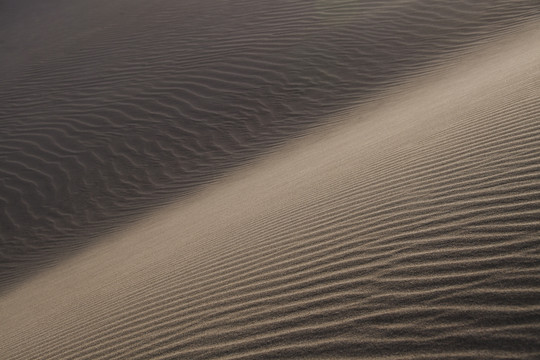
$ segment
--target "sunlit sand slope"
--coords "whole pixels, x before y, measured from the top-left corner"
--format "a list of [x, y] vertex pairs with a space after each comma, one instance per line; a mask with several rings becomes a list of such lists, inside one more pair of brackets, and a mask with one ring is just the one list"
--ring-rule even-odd
[[52, 269], [44, 271], [0, 298], [0, 357], [7, 359], [269, 359], [306, 358], [450, 359], [537, 359], [540, 355], [540, 41], [540, 28], [536, 25], [485, 46], [428, 76], [417, 78], [403, 91], [389, 92], [379, 100], [342, 114], [340, 124], [295, 142], [234, 173], [179, 204], [161, 210]]
[[346, 0], [227, 0], [3, 0], [0, 7], [0, 294], [20, 282], [24, 275], [35, 272], [92, 243], [94, 238], [159, 205], [191, 192], [235, 167], [323, 122], [334, 112], [372, 98], [376, 92], [397, 84], [410, 75], [430, 71], [435, 63], [452, 61], [473, 48], [540, 16], [540, 5], [537, 0], [413, 0], [370, 1]]

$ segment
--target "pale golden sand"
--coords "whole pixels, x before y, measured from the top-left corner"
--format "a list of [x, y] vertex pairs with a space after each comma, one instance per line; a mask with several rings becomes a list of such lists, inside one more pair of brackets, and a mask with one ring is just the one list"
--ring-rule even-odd
[[338, 358], [343, 357], [405, 359], [411, 358], [532, 359], [540, 356], [539, 330], [540, 250], [540, 26], [533, 24], [489, 42], [422, 77], [411, 78], [407, 84], [379, 95], [378, 99], [336, 116], [333, 126], [321, 128], [208, 186], [183, 201], [149, 215], [136, 224], [107, 237], [97, 245], [28, 280], [0, 298], [0, 357], [7, 359], [44, 359], [149, 358], [170, 359]]

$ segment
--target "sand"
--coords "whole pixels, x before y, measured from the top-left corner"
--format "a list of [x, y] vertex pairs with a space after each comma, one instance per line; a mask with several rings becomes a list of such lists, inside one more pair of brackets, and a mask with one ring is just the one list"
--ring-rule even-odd
[[[534, 359], [540, 357], [540, 23], [536, 17], [540, 9], [534, 1], [475, 3], [392, 1], [384, 6], [377, 2], [287, 2], [217, 5], [179, 30], [172, 20], [182, 8], [198, 12], [198, 4], [158, 1], [153, 5], [133, 1], [131, 16], [119, 19], [114, 32], [87, 33], [74, 27], [73, 37], [104, 42], [70, 46], [70, 39], [34, 50], [42, 64], [25, 73], [34, 60], [0, 60], [10, 72], [0, 90], [3, 96], [1, 162], [3, 211], [0, 310], [0, 359], [249, 359], [324, 358], [407, 359]], [[118, 46], [118, 53], [94, 52], [130, 38], [129, 30], [139, 29], [137, 46]], [[87, 15], [89, 24], [107, 23], [103, 9]], [[230, 34], [198, 23], [219, 21]], [[246, 6], [226, 27], [227, 12]], [[254, 26], [243, 37], [230, 25]], [[170, 45], [185, 38], [181, 56]], [[65, 55], [47, 55], [54, 46], [65, 49]], [[184, 38], [194, 25], [201, 26], [201, 33]], [[155, 26], [171, 37], [157, 41]], [[106, 10], [127, 9], [120, 0]], [[136, 54], [130, 67], [115, 68]], [[96, 66], [99, 76], [81, 69]], [[27, 46], [37, 40], [21, 35]], [[269, 30], [283, 29], [281, 37]], [[375, 34], [361, 33], [371, 27]], [[366, 47], [352, 45], [355, 39]]]

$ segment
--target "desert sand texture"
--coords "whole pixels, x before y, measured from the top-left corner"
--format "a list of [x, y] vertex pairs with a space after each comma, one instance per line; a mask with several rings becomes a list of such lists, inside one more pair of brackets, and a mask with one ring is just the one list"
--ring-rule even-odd
[[0, 112], [0, 359], [538, 359], [540, 354], [540, 6], [537, 1], [201, 1], [52, 1], [47, 4], [27, 0], [2, 2]]

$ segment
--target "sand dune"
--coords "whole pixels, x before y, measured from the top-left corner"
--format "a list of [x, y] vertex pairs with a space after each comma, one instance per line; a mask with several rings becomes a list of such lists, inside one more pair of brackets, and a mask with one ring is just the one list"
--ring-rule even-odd
[[[107, 235], [93, 246], [22, 283], [0, 298], [0, 351], [7, 359], [94, 359], [98, 358], [215, 359], [357, 358], [398, 359], [534, 359], [540, 357], [540, 83], [540, 26], [535, 22], [486, 40], [474, 48], [411, 79], [404, 85], [379, 93], [377, 99], [320, 120], [334, 125], [312, 129], [308, 135], [287, 144], [176, 203], [156, 211], [115, 234]], [[347, 2], [337, 2], [335, 11], [344, 10], [344, 23], [349, 22]], [[116, 170], [124, 182], [136, 174]], [[419, 10], [419, 20], [430, 17]]]
[[537, 0], [458, 1], [443, 0], [389, 1], [291, 1], [83, 0], [7, 0], [0, 3], [0, 164], [0, 206], [2, 217], [0, 259], [0, 293], [17, 284], [25, 277], [94, 242], [106, 232], [121, 227], [124, 221], [143, 216], [148, 210], [191, 193], [236, 167], [322, 124], [335, 113], [367, 101], [408, 78], [431, 71], [435, 64], [452, 62], [476, 46], [518, 28], [524, 22], [539, 18], [540, 10]]

